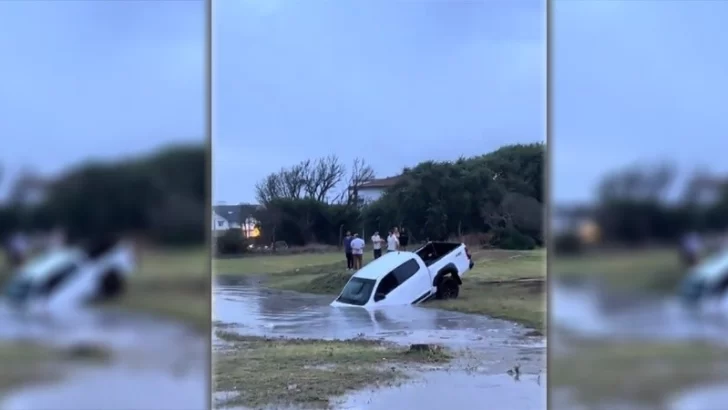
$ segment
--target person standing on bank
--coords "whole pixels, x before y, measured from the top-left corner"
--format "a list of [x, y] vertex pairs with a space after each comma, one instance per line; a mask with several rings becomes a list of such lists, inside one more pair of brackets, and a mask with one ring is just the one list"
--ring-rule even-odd
[[399, 242], [399, 241], [395, 232], [394, 231], [390, 231], [387, 240], [387, 244], [388, 252], [393, 252], [398, 250]]
[[373, 246], [373, 255], [374, 259], [381, 257], [382, 252], [382, 248], [381, 250], [383, 240], [379, 235], [378, 231], [374, 233], [374, 234], [371, 238]]
[[400, 232], [399, 237], [399, 245], [400, 243], [401, 250], [406, 251], [409, 241], [409, 236], [407, 230], [403, 227]]
[[351, 245], [353, 238], [350, 231], [347, 231], [343, 242], [345, 253], [347, 265], [347, 270], [353, 269], [354, 260], [353, 257]]
[[353, 238], [351, 242], [352, 256], [353, 254], [354, 269], [357, 270], [362, 268], [363, 264], [363, 256], [365, 245], [365, 241], [357, 235], [359, 233], [355, 233]]

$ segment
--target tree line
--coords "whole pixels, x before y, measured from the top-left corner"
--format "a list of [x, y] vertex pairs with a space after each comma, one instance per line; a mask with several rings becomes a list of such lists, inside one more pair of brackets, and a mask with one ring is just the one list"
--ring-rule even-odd
[[[706, 233], [725, 233], [728, 228], [728, 179], [717, 177], [706, 172], [697, 172], [688, 179], [686, 183], [679, 185], [677, 169], [669, 164], [657, 164], [635, 165], [609, 174], [599, 183], [596, 203], [571, 209], [571, 213], [593, 220], [599, 228], [600, 242], [604, 244], [638, 245], [675, 243], [687, 232], [692, 231]], [[572, 234], [563, 234], [557, 242], [557, 251], [567, 252], [579, 250], [578, 241]]]
[[396, 183], [387, 189], [379, 199], [369, 202], [360, 196], [359, 187], [375, 178], [375, 172], [363, 159], [357, 159], [348, 167], [334, 155], [305, 161], [270, 174], [256, 185], [256, 196], [260, 206], [250, 215], [260, 222], [261, 237], [254, 239], [263, 245], [283, 240], [290, 246], [303, 246], [309, 244], [340, 244], [342, 233], [349, 230], [369, 235], [378, 230], [382, 235], [393, 227], [406, 227], [415, 241], [440, 240], [473, 236], [484, 246], [520, 249], [528, 249], [543, 245], [543, 171], [545, 164], [545, 147], [542, 143], [507, 145], [488, 154], [450, 161], [426, 161], [410, 168], [404, 168]]
[[202, 244], [206, 237], [206, 201], [206, 153], [203, 145], [175, 145], [145, 156], [117, 161], [89, 161], [74, 167], [51, 179], [46, 179], [27, 173], [19, 177], [11, 187], [9, 197], [0, 207], [0, 239], [6, 239], [8, 234], [20, 230], [28, 232], [62, 227], [70, 240], [95, 237], [101, 235], [133, 235], [149, 241], [165, 244]]

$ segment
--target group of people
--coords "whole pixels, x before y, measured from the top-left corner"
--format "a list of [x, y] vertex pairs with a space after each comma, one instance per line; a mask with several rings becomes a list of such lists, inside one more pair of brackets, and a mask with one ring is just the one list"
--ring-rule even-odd
[[[383, 248], [386, 243], [387, 252], [406, 250], [409, 243], [409, 236], [404, 227], [400, 230], [396, 227], [389, 231], [386, 239], [382, 238], [377, 230], [371, 238], [374, 259], [381, 257]], [[358, 233], [353, 234], [348, 230], [343, 242], [347, 264], [347, 270], [357, 270], [362, 268], [364, 250], [366, 245], [364, 240], [359, 237]]]

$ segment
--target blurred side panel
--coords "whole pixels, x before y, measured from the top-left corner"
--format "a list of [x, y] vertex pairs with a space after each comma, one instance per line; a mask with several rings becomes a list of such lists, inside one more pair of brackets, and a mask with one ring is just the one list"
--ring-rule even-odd
[[0, 242], [0, 409], [180, 409], [201, 410], [209, 407], [209, 257], [206, 236], [207, 139], [205, 101], [205, 3], [201, 1], [138, 2], [0, 2], [0, 49], [3, 55], [0, 134], [4, 138], [0, 154]]
[[717, 51], [728, 39], [722, 27], [728, 15], [728, 2], [603, 1], [599, 2], [555, 1], [552, 10], [552, 160], [551, 186], [552, 198], [550, 256], [550, 405], [560, 409], [723, 409], [728, 395], [727, 315], [728, 255], [725, 238], [728, 226], [728, 166], [723, 157], [728, 128], [722, 102], [728, 90], [728, 57]]

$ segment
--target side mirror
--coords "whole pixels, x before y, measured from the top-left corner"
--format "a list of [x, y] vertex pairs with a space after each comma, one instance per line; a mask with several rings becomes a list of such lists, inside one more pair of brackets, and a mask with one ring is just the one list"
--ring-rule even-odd
[[376, 302], [378, 302], [385, 299], [386, 297], [386, 295], [382, 293], [377, 293], [376, 295], [375, 293], [374, 300]]

